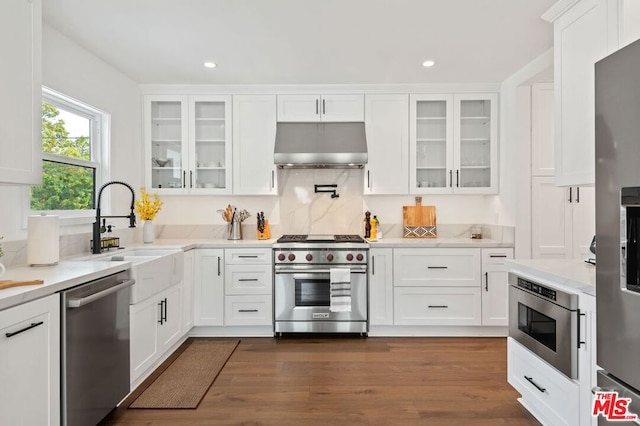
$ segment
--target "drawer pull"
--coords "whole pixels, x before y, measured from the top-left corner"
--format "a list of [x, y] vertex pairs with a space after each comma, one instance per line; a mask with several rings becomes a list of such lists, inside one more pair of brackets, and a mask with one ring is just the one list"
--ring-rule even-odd
[[240, 282], [256, 282], [260, 280], [256, 278], [255, 278], [241, 278], [237, 280]]
[[503, 254], [497, 255], [499, 254], [490, 254], [490, 258], [507, 258], [507, 255]]
[[241, 309], [237, 312], [242, 313], [257, 313], [258, 311], [258, 309]]
[[41, 325], [45, 322], [41, 321], [36, 323], [32, 323], [24, 328], [14, 332], [5, 333], [5, 336], [8, 338], [19, 334]]
[[258, 256], [259, 255], [238, 255], [238, 258], [256, 258], [257, 260]]
[[448, 308], [448, 305], [428, 305], [428, 308]]
[[448, 269], [448, 267], [446, 266], [428, 266], [428, 269]]
[[534, 386], [541, 392], [544, 393], [546, 392], [546, 388], [543, 388], [541, 387], [533, 381], [533, 378], [531, 377], [524, 376], [524, 378]]

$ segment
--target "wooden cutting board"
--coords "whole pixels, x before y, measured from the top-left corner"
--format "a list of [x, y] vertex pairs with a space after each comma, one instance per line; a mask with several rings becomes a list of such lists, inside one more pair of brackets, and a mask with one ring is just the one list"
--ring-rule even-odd
[[43, 284], [43, 280], [18, 281], [8, 280], [0, 280], [0, 290], [9, 288], [13, 287], [31, 285], [36, 285]]
[[404, 237], [415, 238], [436, 238], [436, 215], [435, 206], [423, 206], [421, 203], [421, 197], [416, 197], [416, 206], [403, 206], [403, 219]]

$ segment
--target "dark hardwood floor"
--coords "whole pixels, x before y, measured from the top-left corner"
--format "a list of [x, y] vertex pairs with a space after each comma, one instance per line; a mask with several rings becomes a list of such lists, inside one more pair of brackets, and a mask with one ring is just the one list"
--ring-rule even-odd
[[[125, 409], [151, 381], [151, 377], [104, 421], [104, 425], [353, 425], [539, 425], [537, 421], [516, 401], [518, 394], [506, 381], [506, 338], [403, 338], [285, 337], [280, 339], [244, 337], [196, 410]], [[167, 362], [179, 355], [179, 350]]]

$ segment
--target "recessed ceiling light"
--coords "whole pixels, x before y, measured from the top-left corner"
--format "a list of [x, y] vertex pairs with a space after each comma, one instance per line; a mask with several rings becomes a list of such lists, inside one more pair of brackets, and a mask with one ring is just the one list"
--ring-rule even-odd
[[209, 61], [205, 62], [204, 63], [204, 67], [209, 68], [214, 68], [218, 65], [216, 63]]
[[431, 67], [435, 65], [435, 61], [431, 60], [425, 60], [422, 64], [423, 67]]

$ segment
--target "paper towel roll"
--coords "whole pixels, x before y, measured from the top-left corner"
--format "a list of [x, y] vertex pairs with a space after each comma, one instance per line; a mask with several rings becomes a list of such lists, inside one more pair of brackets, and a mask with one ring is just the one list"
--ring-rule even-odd
[[59, 217], [55, 215], [35, 215], [28, 218], [27, 262], [31, 265], [50, 265], [59, 262]]

